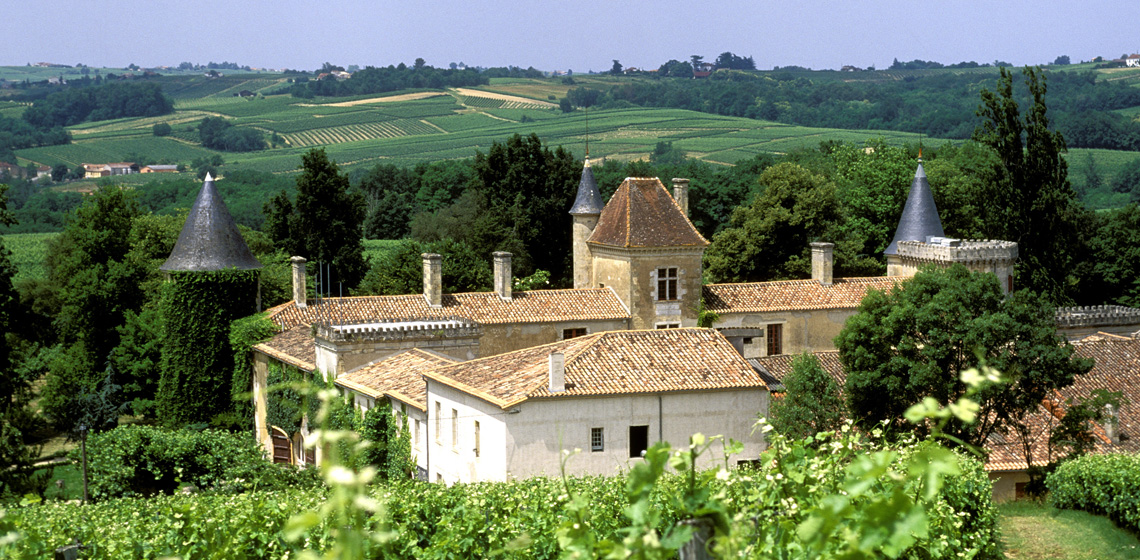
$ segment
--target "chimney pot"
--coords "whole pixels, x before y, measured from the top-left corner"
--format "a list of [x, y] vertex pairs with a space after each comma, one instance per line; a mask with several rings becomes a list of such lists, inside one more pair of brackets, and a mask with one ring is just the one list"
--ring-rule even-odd
[[292, 265], [292, 276], [293, 298], [298, 307], [306, 307], [306, 269], [305, 267], [306, 259], [299, 256], [294, 256], [290, 258]]
[[689, 203], [688, 192], [690, 180], [686, 178], [672, 178], [673, 190], [673, 195], [676, 202], [686, 217], [689, 217]]
[[823, 286], [830, 286], [833, 284], [834, 244], [823, 242], [811, 242], [812, 264], [812, 279], [818, 282]]
[[549, 391], [553, 393], [565, 391], [565, 355], [561, 352], [552, 352], [549, 356]]
[[499, 297], [505, 301], [512, 301], [512, 266], [511, 261], [512, 257], [512, 253], [499, 251], [493, 253], [494, 290]]
[[423, 272], [424, 296], [427, 303], [431, 308], [442, 308], [442, 290], [441, 286], [442, 282], [441, 274], [442, 264], [442, 259], [441, 255], [433, 253], [423, 253], [421, 255], [423, 262]]

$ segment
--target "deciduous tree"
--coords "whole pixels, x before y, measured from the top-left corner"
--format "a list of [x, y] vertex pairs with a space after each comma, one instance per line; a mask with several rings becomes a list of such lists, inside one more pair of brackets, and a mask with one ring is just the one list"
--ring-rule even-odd
[[944, 430], [967, 444], [981, 445], [990, 434], [1023, 424], [1027, 415], [1036, 410], [1049, 392], [1072, 384], [1074, 376], [1089, 371], [1093, 362], [1075, 356], [1073, 347], [1055, 334], [1054, 309], [1044, 298], [1024, 289], [1005, 296], [994, 274], [972, 272], [958, 263], [947, 269], [926, 269], [886, 293], [872, 290], [864, 299], [857, 314], [850, 318], [835, 341], [847, 374], [846, 389], [848, 405], [854, 419], [867, 428], [886, 420], [892, 430], [924, 430], [902, 419], [907, 408], [929, 396], [942, 403], [956, 402], [967, 390], [959, 374], [984, 363], [1003, 373], [1003, 383], [984, 388], [976, 397], [981, 405], [976, 424], [953, 423]]
[[775, 431], [793, 439], [800, 439], [824, 431], [837, 430], [841, 425], [845, 408], [837, 382], [822, 368], [816, 355], [806, 352], [793, 360], [791, 373], [783, 379], [785, 393], [783, 397], [772, 401], [769, 420]]

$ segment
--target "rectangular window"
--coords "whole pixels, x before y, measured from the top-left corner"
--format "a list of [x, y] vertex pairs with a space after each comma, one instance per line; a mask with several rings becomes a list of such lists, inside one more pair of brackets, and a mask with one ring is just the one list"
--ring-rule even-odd
[[416, 448], [420, 448], [420, 420], [416, 419], [414, 423], [414, 444]]
[[442, 414], [441, 403], [438, 401], [436, 401], [435, 406], [435, 439], [438, 444], [441, 440], [441, 420]]
[[563, 330], [562, 337], [565, 340], [583, 336], [587, 335], [587, 328], [570, 328]]
[[657, 301], [673, 301], [678, 299], [678, 269], [673, 266], [668, 268], [657, 268]]
[[458, 415], [456, 409], [451, 409], [452, 416], [452, 420], [451, 424], [452, 432], [452, 443], [453, 449], [458, 449]]
[[656, 329], [675, 329], [680, 328], [681, 324], [673, 322], [674, 323], [657, 323], [655, 326]]
[[771, 356], [782, 354], [782, 324], [772, 324], [767, 326], [767, 333], [768, 355]]
[[629, 449], [631, 458], [639, 457], [643, 457], [648, 445], [648, 439], [649, 425], [642, 425], [640, 426], [630, 426], [629, 431]]
[[590, 440], [592, 452], [600, 452], [604, 451], [604, 428], [596, 427], [591, 429]]
[[480, 424], [477, 420], [474, 423], [474, 454], [477, 459], [480, 455]]

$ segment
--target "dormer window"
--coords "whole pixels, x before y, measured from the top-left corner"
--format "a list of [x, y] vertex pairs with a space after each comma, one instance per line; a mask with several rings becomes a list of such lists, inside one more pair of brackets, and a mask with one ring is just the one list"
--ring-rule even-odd
[[657, 301], [673, 301], [678, 299], [678, 269], [674, 267], [658, 268], [656, 272], [657, 278]]

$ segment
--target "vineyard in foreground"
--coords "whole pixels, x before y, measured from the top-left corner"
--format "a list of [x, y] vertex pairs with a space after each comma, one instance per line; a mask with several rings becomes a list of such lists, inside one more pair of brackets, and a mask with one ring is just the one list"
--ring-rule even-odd
[[[283, 558], [304, 549], [328, 552], [362, 529], [375, 541], [371, 554], [388, 558], [554, 558], [576, 552], [592, 556], [610, 551], [640, 551], [643, 558], [669, 558], [693, 535], [693, 525], [677, 523], [688, 518], [704, 518], [716, 537], [716, 553], [747, 558], [835, 558], [854, 553], [851, 557], [960, 558], [999, 558], [995, 509], [989, 497], [989, 483], [980, 462], [923, 442], [888, 449], [848, 431], [790, 443], [774, 435], [771, 448], [752, 469], [692, 471], [695, 452], [715, 452], [698, 437], [691, 448], [675, 452], [656, 445], [630, 473], [611, 477], [536, 478], [512, 482], [445, 485], [409, 481], [371, 485], [367, 499], [354, 498], [337, 485], [333, 490], [254, 491], [236, 495], [177, 495], [143, 499], [119, 499], [86, 506], [55, 502], [9, 510], [0, 521], [0, 537], [19, 538], [6, 552], [15, 557], [42, 557], [74, 538], [86, 544], [90, 556], [104, 558], [155, 558], [172, 555], [199, 558]], [[379, 504], [371, 518], [355, 517], [349, 512], [370, 499]], [[346, 511], [315, 513], [330, 503], [340, 504]], [[681, 474], [663, 474], [669, 464]]]

